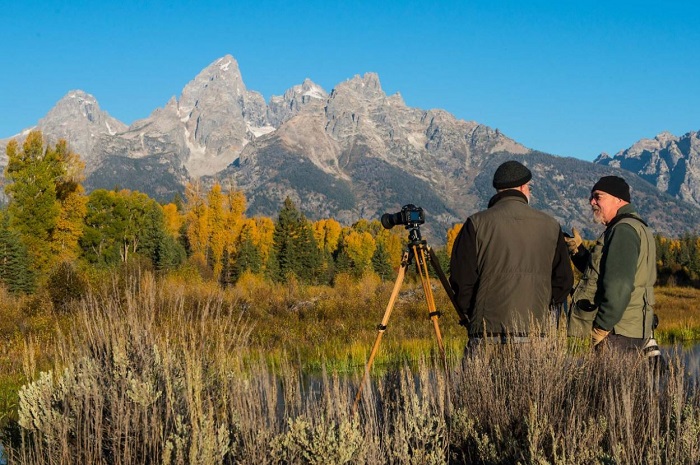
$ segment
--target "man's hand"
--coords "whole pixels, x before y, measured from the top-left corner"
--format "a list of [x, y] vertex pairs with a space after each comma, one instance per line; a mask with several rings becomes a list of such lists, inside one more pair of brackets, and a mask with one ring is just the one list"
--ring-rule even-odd
[[570, 254], [573, 255], [577, 253], [579, 247], [582, 243], [582, 239], [577, 229], [572, 227], [572, 232], [573, 236], [564, 235], [564, 239], [566, 243]]
[[600, 328], [594, 327], [593, 326], [591, 334], [592, 342], [592, 346], [595, 347], [599, 344], [609, 335], [610, 331], [607, 331]]

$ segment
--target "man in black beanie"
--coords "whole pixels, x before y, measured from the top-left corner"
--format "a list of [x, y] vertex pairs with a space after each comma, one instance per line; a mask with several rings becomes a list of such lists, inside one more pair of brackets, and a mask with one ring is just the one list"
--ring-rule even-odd
[[597, 348], [608, 346], [620, 349], [634, 349], [642, 351], [652, 357], [660, 354], [653, 338], [654, 320], [653, 306], [655, 302], [653, 286], [656, 280], [656, 251], [653, 233], [631, 204], [630, 187], [623, 178], [615, 176], [604, 176], [592, 187], [589, 201], [595, 222], [607, 226], [590, 251], [583, 246], [579, 233], [574, 228], [572, 237], [566, 239], [573, 263], [583, 274], [572, 296], [573, 303], [569, 318], [569, 335], [583, 337], [590, 333], [593, 346]]
[[[533, 330], [540, 336], [550, 324], [550, 305], [565, 302], [573, 283], [573, 274], [568, 258], [567, 247], [560, 227], [555, 219], [529, 206], [531, 171], [519, 162], [511, 160], [500, 165], [494, 173], [493, 185], [497, 192], [490, 200], [487, 209], [476, 213], [467, 219], [454, 243], [450, 265], [450, 284], [455, 292], [457, 304], [468, 319], [467, 324], [470, 346], [484, 342], [506, 343], [527, 341]], [[534, 322], [537, 327], [529, 326]]]

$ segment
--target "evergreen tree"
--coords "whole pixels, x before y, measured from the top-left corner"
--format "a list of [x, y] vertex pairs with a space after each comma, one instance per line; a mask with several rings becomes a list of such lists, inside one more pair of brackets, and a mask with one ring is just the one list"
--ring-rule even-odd
[[34, 277], [29, 265], [29, 256], [18, 234], [12, 232], [9, 228], [9, 221], [7, 215], [3, 214], [0, 218], [0, 280], [8, 289], [11, 293], [31, 293], [34, 289]]
[[237, 249], [237, 252], [231, 266], [231, 278], [235, 283], [245, 271], [250, 271], [254, 273], [259, 273], [262, 268], [262, 258], [259, 250], [249, 238], [244, 238], [241, 242]]
[[334, 263], [335, 273], [351, 273], [353, 267], [352, 262], [347, 250], [347, 246], [343, 236], [339, 241], [338, 246], [336, 250], [333, 255]]
[[273, 235], [273, 255], [275, 262], [274, 266], [276, 273], [272, 276], [277, 280], [284, 280], [289, 274], [294, 275], [310, 283], [318, 274], [321, 261], [320, 252], [316, 243], [311, 226], [303, 215], [296, 207], [292, 201], [287, 197], [282, 208], [279, 213]]
[[55, 180], [56, 174], [55, 163], [51, 156], [45, 156], [42, 134], [37, 131], [31, 131], [27, 137], [21, 149], [19, 149], [17, 142], [13, 140], [7, 146], [8, 163], [4, 174], [10, 182], [5, 189], [10, 199], [8, 210], [10, 217], [10, 227], [19, 234], [30, 255], [31, 266], [36, 270], [46, 272], [53, 264], [50, 241], [60, 213], [60, 207], [57, 200]]
[[383, 243], [379, 242], [377, 245], [371, 260], [373, 271], [383, 280], [391, 279], [394, 273], [394, 271], [390, 263], [390, 257]]

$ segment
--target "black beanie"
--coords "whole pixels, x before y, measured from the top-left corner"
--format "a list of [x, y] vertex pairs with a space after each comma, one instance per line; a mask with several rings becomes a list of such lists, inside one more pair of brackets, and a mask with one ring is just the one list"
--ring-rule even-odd
[[524, 185], [532, 178], [532, 174], [530, 170], [522, 164], [513, 160], [505, 162], [498, 167], [493, 178], [493, 187], [497, 189], [505, 189], [517, 187]]
[[626, 181], [622, 178], [617, 176], [604, 176], [595, 184], [591, 190], [591, 192], [598, 190], [605, 192], [627, 202], [631, 202], [630, 192], [630, 188]]

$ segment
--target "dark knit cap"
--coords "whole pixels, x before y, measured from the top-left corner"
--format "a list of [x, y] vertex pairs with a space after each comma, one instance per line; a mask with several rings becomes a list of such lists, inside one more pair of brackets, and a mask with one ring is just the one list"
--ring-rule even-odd
[[532, 179], [532, 174], [530, 170], [522, 164], [513, 160], [505, 162], [498, 167], [493, 178], [493, 187], [497, 189], [507, 189], [522, 186]]
[[595, 184], [591, 190], [591, 192], [598, 190], [614, 196], [627, 202], [631, 202], [630, 187], [623, 178], [616, 176], [604, 176]]

